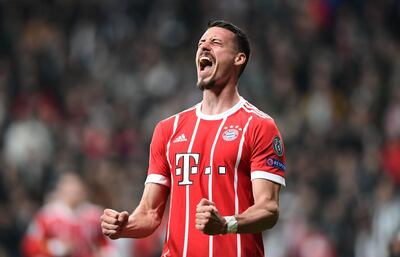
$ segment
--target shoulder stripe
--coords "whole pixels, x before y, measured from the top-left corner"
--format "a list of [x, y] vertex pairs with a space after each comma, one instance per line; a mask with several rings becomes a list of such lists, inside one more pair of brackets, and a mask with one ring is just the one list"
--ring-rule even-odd
[[253, 105], [247, 102], [244, 105], [244, 107], [251, 111], [255, 111], [253, 112], [255, 113], [261, 117], [265, 118], [269, 118], [272, 119], [269, 115], [263, 112]]
[[264, 115], [254, 110], [247, 108], [249, 107], [243, 106], [243, 109], [248, 113], [252, 113], [256, 115], [261, 118], [266, 119], [271, 118], [271, 117]]

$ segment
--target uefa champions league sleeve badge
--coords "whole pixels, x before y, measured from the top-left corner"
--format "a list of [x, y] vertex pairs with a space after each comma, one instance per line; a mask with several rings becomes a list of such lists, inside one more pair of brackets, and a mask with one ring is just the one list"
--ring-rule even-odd
[[272, 143], [274, 152], [280, 157], [283, 156], [283, 146], [282, 141], [279, 136], [277, 136], [274, 138]]

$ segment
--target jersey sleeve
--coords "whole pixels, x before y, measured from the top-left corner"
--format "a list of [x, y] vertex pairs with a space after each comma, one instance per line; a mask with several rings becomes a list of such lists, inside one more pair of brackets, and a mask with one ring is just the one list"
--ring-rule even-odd
[[275, 182], [284, 186], [286, 185], [285, 180], [286, 159], [285, 155], [285, 151], [282, 138], [278, 129], [274, 121], [268, 118], [269, 119], [259, 119], [254, 125], [251, 132], [251, 156], [250, 160], [251, 170], [251, 180], [258, 179], [266, 179]]
[[154, 183], [164, 185], [170, 187], [170, 167], [167, 158], [167, 144], [169, 139], [168, 135], [170, 134], [161, 121], [157, 125], [154, 131], [150, 147], [149, 165], [147, 178], [144, 184], [150, 183]]

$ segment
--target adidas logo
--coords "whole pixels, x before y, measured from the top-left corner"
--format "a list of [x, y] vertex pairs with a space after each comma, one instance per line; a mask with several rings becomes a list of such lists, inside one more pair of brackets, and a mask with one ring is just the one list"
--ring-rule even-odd
[[181, 134], [181, 135], [174, 139], [173, 142], [174, 143], [183, 142], [187, 141], [187, 139], [184, 134]]

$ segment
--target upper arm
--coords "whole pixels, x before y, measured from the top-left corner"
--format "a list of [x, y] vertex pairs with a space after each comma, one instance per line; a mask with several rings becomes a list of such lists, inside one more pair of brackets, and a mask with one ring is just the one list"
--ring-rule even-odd
[[277, 222], [279, 215], [279, 194], [281, 185], [276, 183], [269, 180], [261, 179], [254, 179], [252, 182], [253, 191], [254, 205], [257, 208], [263, 209], [269, 213], [273, 218], [273, 222], [271, 223], [271, 227]]
[[254, 179], [252, 182], [252, 191], [254, 200], [254, 204], [247, 209], [242, 213], [236, 216], [238, 223], [238, 233], [258, 233], [271, 228], [275, 225], [278, 219], [279, 215], [279, 193], [281, 185], [278, 184], [269, 180], [261, 179]]
[[142, 211], [148, 213], [146, 214], [154, 215], [157, 220], [161, 221], [169, 195], [169, 187], [162, 185], [154, 183], [146, 183], [143, 194], [139, 206], [138, 211]]

